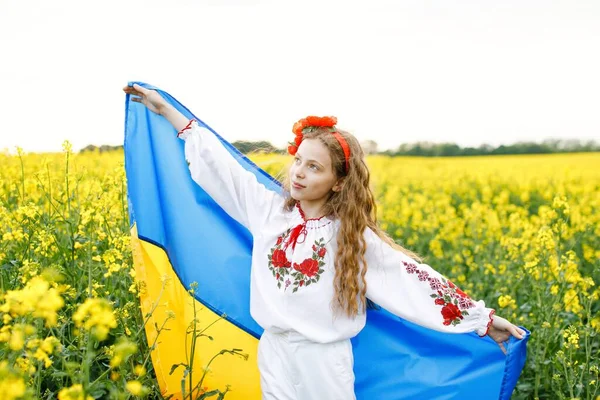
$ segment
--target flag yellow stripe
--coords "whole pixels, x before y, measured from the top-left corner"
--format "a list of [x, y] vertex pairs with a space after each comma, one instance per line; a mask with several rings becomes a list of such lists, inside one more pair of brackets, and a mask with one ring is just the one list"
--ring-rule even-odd
[[[195, 306], [197, 321], [197, 329], [201, 331], [213, 322], [218, 321], [203, 333], [214, 338], [201, 337], [197, 339], [193, 360], [192, 387], [196, 386], [204, 372], [206, 366], [212, 357], [223, 350], [242, 349], [242, 353], [247, 354], [248, 358], [226, 353], [216, 358], [211, 364], [202, 385], [209, 390], [218, 389], [224, 391], [229, 384], [230, 390], [225, 397], [230, 400], [249, 400], [260, 399], [259, 375], [256, 358], [258, 339], [249, 334], [207, 308], [189, 294], [175, 273], [164, 250], [153, 244], [138, 238], [136, 225], [131, 229], [133, 255], [136, 279], [142, 282], [139, 297], [144, 317], [152, 313], [145, 327], [149, 346], [157, 342], [151, 356], [157, 379], [163, 396], [173, 395], [172, 399], [182, 399], [181, 381], [183, 376], [183, 367], [179, 367], [173, 374], [169, 375], [172, 364], [185, 363], [190, 356], [192, 334], [188, 334], [186, 343], [186, 331], [193, 320]], [[157, 327], [161, 328], [164, 324], [165, 329], [161, 330], [157, 340]], [[168, 319], [169, 310], [175, 314], [175, 318]], [[189, 379], [185, 390], [189, 392]]]

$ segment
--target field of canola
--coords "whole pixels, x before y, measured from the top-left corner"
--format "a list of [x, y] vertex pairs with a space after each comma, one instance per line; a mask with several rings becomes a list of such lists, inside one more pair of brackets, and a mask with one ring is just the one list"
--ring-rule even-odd
[[[399, 243], [423, 256], [425, 262], [450, 278], [472, 297], [483, 300], [499, 314], [533, 332], [528, 346], [528, 359], [513, 399], [598, 399], [600, 328], [600, 153], [569, 154], [456, 158], [368, 157], [373, 189], [377, 197], [379, 222]], [[159, 389], [153, 371], [143, 325], [149, 318], [140, 312], [137, 293], [144, 289], [133, 269], [122, 152], [74, 154], [66, 141], [60, 154], [0, 154], [0, 399], [33, 399], [158, 398]], [[255, 155], [250, 158], [273, 175], [281, 175], [289, 156]], [[214, 388], [200, 388], [204, 398], [218, 398]]]

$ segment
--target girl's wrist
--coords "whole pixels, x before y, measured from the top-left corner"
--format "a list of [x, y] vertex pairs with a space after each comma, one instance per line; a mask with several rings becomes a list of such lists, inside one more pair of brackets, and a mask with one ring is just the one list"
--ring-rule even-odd
[[164, 103], [157, 106], [158, 113], [163, 116], [166, 117], [167, 117], [167, 115], [173, 108], [169, 103], [165, 102]]

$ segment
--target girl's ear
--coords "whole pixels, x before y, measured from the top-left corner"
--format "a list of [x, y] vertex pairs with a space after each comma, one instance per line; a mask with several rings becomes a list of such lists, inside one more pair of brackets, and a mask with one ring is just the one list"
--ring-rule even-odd
[[332, 189], [334, 192], [338, 192], [341, 191], [342, 188], [344, 183], [344, 178], [340, 178], [334, 185], [332, 188]]

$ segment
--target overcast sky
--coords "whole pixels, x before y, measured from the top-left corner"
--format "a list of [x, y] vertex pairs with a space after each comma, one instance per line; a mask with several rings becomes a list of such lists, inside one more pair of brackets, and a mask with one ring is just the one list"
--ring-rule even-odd
[[548, 138], [600, 139], [600, 0], [533, 1], [523, 0], [408, 1], [394, 0], [344, 1], [188, 0], [134, 1], [0, 0], [0, 149], [21, 146], [27, 151], [60, 151], [63, 140], [69, 139], [76, 150], [89, 144], [119, 144], [123, 143], [124, 95], [120, 88], [130, 81], [145, 81], [170, 93], [228, 140], [267, 140], [280, 148], [293, 138], [292, 124], [308, 114], [338, 116], [338, 127], [354, 132], [360, 140], [373, 139], [384, 149], [420, 140], [451, 142], [466, 146], [510, 144], [521, 140], [541, 141]]

